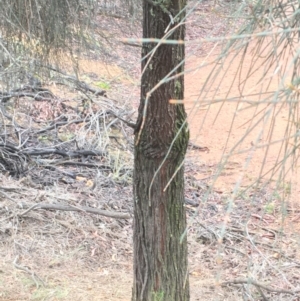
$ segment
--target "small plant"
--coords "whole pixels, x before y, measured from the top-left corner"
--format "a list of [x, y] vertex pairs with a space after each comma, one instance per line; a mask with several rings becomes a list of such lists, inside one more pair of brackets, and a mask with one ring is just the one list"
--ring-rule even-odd
[[49, 139], [46, 135], [44, 136], [39, 136], [38, 139], [40, 141], [48, 141]]
[[61, 299], [65, 299], [68, 296], [69, 292], [68, 290], [62, 287], [54, 287], [52, 288], [40, 288], [34, 291], [31, 296], [30, 300], [45, 300], [51, 298], [55, 298], [55, 300]]
[[275, 191], [273, 193], [273, 197], [276, 201], [277, 200], [281, 201], [282, 199], [282, 198], [279, 192]]
[[119, 150], [116, 152], [112, 152], [110, 153], [113, 164], [113, 168], [112, 179], [117, 182], [122, 183], [131, 183], [131, 180], [132, 176], [130, 172], [126, 172], [126, 162], [128, 159], [125, 154]]
[[61, 141], [66, 142], [71, 141], [75, 136], [75, 134], [70, 132], [65, 132], [67, 133], [59, 133], [58, 136]]
[[267, 206], [266, 204], [264, 209], [267, 214], [272, 214], [275, 210], [275, 204], [273, 203], [268, 203]]
[[289, 182], [287, 183], [285, 183], [283, 188], [284, 190], [285, 195], [288, 196], [290, 195], [292, 190], [291, 183]]
[[104, 81], [101, 81], [94, 83], [98, 88], [105, 90], [110, 90], [111, 87], [109, 83]]
[[164, 292], [160, 291], [162, 292], [153, 292], [153, 301], [163, 301], [164, 299]]

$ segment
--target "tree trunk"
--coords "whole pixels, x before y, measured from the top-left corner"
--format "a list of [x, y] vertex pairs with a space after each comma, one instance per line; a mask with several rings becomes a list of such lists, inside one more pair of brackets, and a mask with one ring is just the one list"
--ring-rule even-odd
[[[186, 116], [183, 105], [176, 105], [168, 103], [170, 99], [183, 99], [184, 85], [184, 79], [183, 75], [184, 67], [183, 61], [185, 56], [183, 44], [161, 44], [154, 53], [150, 54], [157, 45], [153, 43], [144, 43], [142, 53], [142, 71], [146, 67], [142, 77], [141, 90], [141, 100], [135, 138], [134, 198], [134, 279], [132, 301], [189, 301], [189, 287], [187, 261], [187, 242], [185, 233], [186, 227], [186, 218], [184, 204], [184, 177], [182, 164], [185, 155], [189, 137], [187, 126], [185, 122]], [[177, 26], [185, 17], [185, 0], [165, 0], [159, 1], [143, 0], [143, 38], [164, 38], [167, 26], [172, 33], [166, 36], [169, 40], [184, 40], [185, 30], [185, 25]], [[145, 120], [143, 116], [147, 94], [175, 68], [174, 72], [170, 76], [178, 75], [178, 77], [171, 80], [166, 80], [149, 95]], [[174, 19], [174, 23], [170, 25], [171, 15]], [[173, 177], [171, 184], [165, 189], [169, 181]]]

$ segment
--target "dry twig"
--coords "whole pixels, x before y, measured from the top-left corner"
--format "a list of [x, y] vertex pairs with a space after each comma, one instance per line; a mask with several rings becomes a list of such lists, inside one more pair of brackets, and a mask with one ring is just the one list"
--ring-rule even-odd
[[104, 210], [89, 207], [83, 206], [72, 206], [60, 204], [47, 204], [43, 203], [33, 204], [20, 203], [17, 207], [24, 209], [28, 209], [19, 215], [19, 216], [23, 216], [32, 210], [37, 209], [55, 210], [68, 211], [77, 211], [84, 212], [101, 215], [108, 217], [120, 219], [128, 219], [132, 217], [129, 213], [115, 212]]
[[258, 288], [263, 289], [267, 291], [277, 293], [284, 294], [295, 295], [300, 293], [300, 289], [294, 290], [292, 290], [278, 289], [267, 286], [256, 281], [251, 279], [238, 279], [236, 280], [228, 281], [221, 283], [221, 286], [226, 286], [232, 284], [249, 284], [253, 285]]
[[44, 282], [35, 272], [30, 270], [29, 268], [22, 266], [17, 263], [19, 258], [19, 256], [18, 254], [13, 262], [14, 267], [17, 269], [24, 271], [30, 275], [35, 283], [35, 284], [38, 289], [40, 286], [40, 285], [37, 279], [38, 278], [40, 282], [41, 282], [44, 287], [46, 286]]

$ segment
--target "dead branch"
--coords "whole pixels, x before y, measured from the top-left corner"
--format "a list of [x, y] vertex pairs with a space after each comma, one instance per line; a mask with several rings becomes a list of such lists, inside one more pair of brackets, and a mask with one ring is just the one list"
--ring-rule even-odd
[[11, 192], [18, 192], [23, 190], [23, 188], [17, 187], [10, 187], [0, 186], [0, 191], [3, 190]]
[[7, 113], [5, 108], [1, 103], [1, 96], [0, 99], [0, 113], [5, 117], [12, 122], [13, 122], [13, 124], [19, 128], [25, 129], [26, 128], [22, 126], [17, 123], [12, 116], [11, 116]]
[[77, 90], [85, 92], [90, 92], [94, 94], [96, 96], [102, 96], [106, 97], [106, 91], [104, 90], [99, 89], [95, 89], [83, 81], [81, 81], [77, 79], [76, 78], [71, 76], [67, 76], [65, 79], [74, 84]]
[[102, 11], [100, 11], [99, 10], [98, 15], [104, 16], [110, 18], [121, 19], [125, 19], [125, 17], [120, 15], [115, 14]]
[[73, 124], [73, 123], [76, 124], [84, 122], [88, 122], [91, 120], [88, 118], [86, 119], [79, 119], [68, 121], [60, 121], [53, 124], [43, 129], [36, 131], [36, 134], [40, 134], [57, 128], [61, 126]]
[[17, 147], [16, 147], [10, 143], [6, 142], [7, 143], [0, 143], [0, 171], [9, 171], [10, 174], [19, 175], [26, 171], [27, 169], [27, 162], [28, 156], [25, 154], [20, 153], [20, 152]]
[[188, 198], [185, 198], [185, 202], [186, 204], [191, 206], [194, 207], [199, 207], [199, 203]]
[[85, 150], [67, 151], [63, 151], [58, 149], [52, 148], [48, 148], [50, 149], [35, 149], [22, 151], [24, 154], [32, 156], [38, 156], [45, 155], [56, 154], [65, 157], [72, 157], [91, 156], [104, 156], [106, 152], [94, 150]]
[[[39, 134], [40, 134], [65, 125], [76, 124], [85, 122], [86, 123], [91, 121], [91, 118], [87, 118], [83, 119], [79, 119], [68, 121], [60, 121], [56, 122], [45, 128], [37, 131], [34, 133]], [[125, 120], [119, 116], [111, 110], [107, 110], [98, 115], [101, 116], [106, 114], [110, 114], [114, 116], [119, 119], [130, 127], [135, 128], [135, 124], [133, 123], [131, 123]]]
[[256, 287], [257, 291], [258, 291], [263, 299], [263, 301], [268, 301], [268, 299], [261, 288], [257, 286]]
[[197, 150], [205, 152], [209, 152], [209, 148], [207, 147], [205, 147], [199, 146], [190, 141], [189, 140], [188, 147], [189, 147], [193, 150]]
[[7, 92], [0, 92], [0, 102], [6, 102], [12, 98], [15, 97], [19, 98], [24, 97], [28, 97], [32, 98], [37, 101], [48, 101], [53, 99], [54, 97], [53, 93], [50, 90], [43, 88], [32, 86], [24, 86], [26, 87]]
[[114, 116], [123, 122], [130, 127], [134, 129], [136, 128], [136, 124], [134, 123], [129, 122], [125, 120], [119, 116], [111, 110], [109, 110], [106, 112]]
[[1, 191], [2, 188], [0, 188], [0, 196], [1, 195], [13, 202], [16, 203], [18, 202], [12, 198], [7, 194], [5, 192]]
[[32, 271], [28, 268], [24, 266], [22, 266], [17, 263], [19, 259], [19, 255], [18, 254], [13, 262], [14, 267], [17, 269], [24, 271], [30, 275], [35, 283], [37, 288], [41, 287], [40, 286], [39, 283], [37, 279], [38, 278], [44, 287], [46, 286], [43, 280], [33, 271]]
[[142, 48], [142, 45], [134, 43], [127, 42], [125, 41], [121, 41], [121, 43], [127, 46], [135, 47]]
[[19, 203], [18, 207], [26, 210], [18, 216], [23, 216], [32, 210], [39, 209], [51, 210], [70, 211], [76, 211], [90, 213], [118, 219], [128, 219], [132, 217], [129, 213], [115, 212], [104, 210], [89, 207], [83, 206], [73, 206], [58, 204], [47, 204], [43, 203], [33, 204]]
[[108, 165], [99, 165], [92, 163], [80, 162], [68, 161], [64, 161], [58, 160], [51, 163], [54, 165], [67, 165], [78, 166], [82, 166], [86, 167], [102, 169], [107, 170], [113, 170], [111, 169], [113, 168]]
[[298, 294], [300, 293], [300, 289], [294, 290], [292, 290], [278, 289], [267, 286], [256, 281], [251, 279], [238, 279], [236, 280], [228, 281], [221, 283], [221, 286], [226, 286], [232, 284], [250, 284], [258, 288], [263, 289], [270, 292], [276, 293], [293, 295]]

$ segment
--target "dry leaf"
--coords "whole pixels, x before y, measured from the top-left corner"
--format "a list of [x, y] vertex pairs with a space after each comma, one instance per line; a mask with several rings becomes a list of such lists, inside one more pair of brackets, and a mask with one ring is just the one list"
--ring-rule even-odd
[[84, 177], [78, 176], [76, 176], [76, 180], [80, 182], [83, 182], [88, 180]]
[[94, 182], [92, 180], [88, 180], [86, 183], [86, 186], [90, 188], [94, 187]]

